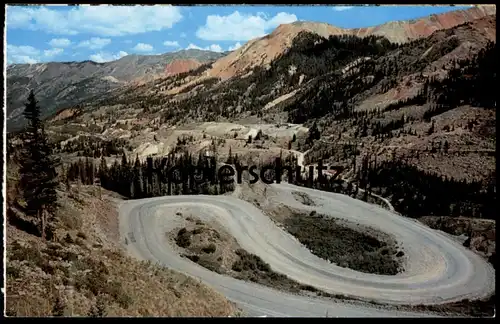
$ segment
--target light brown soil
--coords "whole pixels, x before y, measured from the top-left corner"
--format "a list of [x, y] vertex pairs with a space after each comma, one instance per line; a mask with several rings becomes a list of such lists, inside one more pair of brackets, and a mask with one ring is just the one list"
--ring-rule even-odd
[[102, 199], [99, 199], [98, 188], [91, 186], [83, 186], [79, 188], [74, 187], [70, 192], [59, 192], [62, 206], [58, 214], [59, 221], [53, 242], [43, 241], [40, 237], [28, 233], [26, 224], [19, 220], [22, 214], [13, 204], [8, 216], [7, 235], [7, 286], [6, 311], [8, 316], [88, 316], [97, 303], [101, 303], [103, 310], [102, 316], [235, 316], [238, 312], [235, 306], [218, 293], [190, 277], [147, 262], [140, 262], [127, 256], [122, 252], [118, 239], [118, 219], [117, 210], [113, 202], [117, 199], [116, 194], [101, 190]]

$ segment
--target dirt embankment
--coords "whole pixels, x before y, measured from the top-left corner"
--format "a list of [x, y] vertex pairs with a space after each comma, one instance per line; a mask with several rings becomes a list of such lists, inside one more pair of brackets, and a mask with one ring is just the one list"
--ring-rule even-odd
[[115, 194], [92, 186], [73, 187], [72, 190], [59, 192], [61, 207], [57, 215], [58, 222], [52, 242], [44, 241], [34, 233], [33, 228], [29, 226], [16, 202], [15, 192], [12, 181], [8, 183], [10, 196], [8, 208], [7, 243], [7, 286], [6, 311], [8, 316], [220, 316], [237, 315], [236, 307], [221, 295], [198, 281], [184, 275], [147, 262], [140, 262], [125, 255], [120, 248], [117, 211], [114, 203], [117, 198]]
[[464, 246], [469, 248], [486, 259], [496, 268], [496, 229], [494, 220], [486, 219], [479, 219], [464, 217], [436, 216], [425, 216], [418, 219], [424, 224], [434, 229], [442, 231], [455, 236], [466, 237], [463, 243]]

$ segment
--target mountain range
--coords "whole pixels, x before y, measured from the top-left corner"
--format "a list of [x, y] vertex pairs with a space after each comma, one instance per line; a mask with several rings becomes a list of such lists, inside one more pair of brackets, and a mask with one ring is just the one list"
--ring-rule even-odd
[[[313, 34], [325, 39], [331, 36], [348, 35], [360, 37], [377, 36], [396, 44], [403, 44], [428, 37], [440, 30], [448, 29], [486, 17], [494, 17], [496, 13], [496, 6], [478, 6], [465, 10], [460, 10], [422, 18], [417, 20], [392, 22], [370, 28], [343, 29], [324, 23], [302, 21], [278, 26], [272, 33], [264, 37], [251, 40], [235, 51], [220, 53], [192, 49], [158, 55], [129, 55], [115, 61], [104, 63], [98, 63], [90, 61], [78, 62], [27, 64], [18, 64], [7, 67], [7, 124], [9, 130], [17, 130], [25, 124], [22, 115], [24, 101], [30, 89], [33, 88], [43, 110], [43, 117], [49, 117], [62, 109], [69, 108], [115, 96], [121, 92], [114, 90], [137, 88], [138, 94], [144, 89], [141, 85], [152, 83], [161, 83], [164, 78], [177, 78], [181, 75], [188, 76], [165, 90], [165, 95], [170, 96], [185, 93], [203, 83], [215, 84], [250, 74], [261, 68], [269, 69], [274, 62], [288, 53], [299, 36], [305, 33]], [[494, 41], [496, 34], [495, 25], [475, 23], [473, 25], [482, 36]], [[198, 71], [193, 75], [189, 75], [190, 71]], [[474, 43], [473, 38], [467, 41]]]
[[43, 109], [43, 117], [47, 117], [61, 109], [74, 105], [94, 97], [98, 97], [111, 90], [126, 84], [143, 82], [164, 74], [168, 69], [177, 72], [184, 72], [186, 68], [192, 68], [209, 61], [213, 61], [228, 54], [195, 49], [191, 49], [157, 55], [128, 55], [117, 60], [104, 63], [97, 63], [92, 61], [74, 62], [55, 62], [32, 64], [15, 64], [7, 67], [7, 118], [9, 127], [15, 128], [24, 125], [21, 115], [29, 90], [33, 88]]

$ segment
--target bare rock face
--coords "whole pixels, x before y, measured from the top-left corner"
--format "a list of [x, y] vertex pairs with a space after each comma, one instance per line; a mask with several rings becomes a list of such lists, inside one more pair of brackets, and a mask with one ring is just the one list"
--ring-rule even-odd
[[353, 29], [351, 34], [361, 37], [372, 35], [384, 36], [393, 42], [400, 43], [404, 43], [418, 38], [430, 36], [434, 32], [438, 30], [451, 28], [464, 23], [490, 15], [496, 15], [496, 6], [477, 6], [470, 9], [453, 11], [437, 15], [433, 15], [416, 20], [408, 21], [396, 21], [377, 26], [365, 28]]
[[[262, 38], [254, 39], [230, 54], [216, 61], [210, 71], [210, 75], [224, 79], [243, 74], [248, 70], [258, 66], [266, 66], [280, 55], [287, 51], [291, 46], [294, 38], [302, 31], [311, 32], [326, 38], [333, 35], [352, 35], [363, 37], [372, 35], [383, 36], [395, 43], [403, 43], [423, 37], [427, 37], [437, 30], [447, 29], [484, 17], [496, 14], [496, 6], [478, 6], [465, 10], [457, 10], [437, 15], [433, 15], [416, 20], [408, 21], [396, 21], [377, 26], [365, 28], [345, 29], [333, 26], [326, 23], [306, 22], [298, 22], [280, 25], [270, 34]], [[486, 32], [494, 38], [497, 30], [485, 26]]]
[[266, 66], [291, 47], [293, 40], [300, 32], [307, 31], [318, 34], [323, 37], [328, 37], [331, 35], [349, 34], [349, 30], [336, 27], [325, 23], [307, 22], [295, 22], [290, 24], [283, 24], [279, 26], [270, 34], [264, 37], [251, 40], [239, 49], [216, 61], [210, 71], [210, 75], [226, 79], [235, 75], [239, 75], [248, 70], [258, 66]]
[[67, 108], [69, 109], [64, 109], [58, 112], [51, 120], [51, 121], [55, 121], [67, 119], [72, 117], [80, 113], [80, 110], [72, 108]]
[[187, 72], [191, 70], [195, 69], [202, 65], [202, 63], [194, 59], [176, 59], [178, 60], [174, 60], [165, 66], [165, 72], [166, 76], [176, 75], [177, 74]]

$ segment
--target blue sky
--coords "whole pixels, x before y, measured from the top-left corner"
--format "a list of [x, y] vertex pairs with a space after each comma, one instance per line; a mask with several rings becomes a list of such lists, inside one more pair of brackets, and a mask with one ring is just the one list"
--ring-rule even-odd
[[395, 20], [406, 20], [466, 8], [457, 6], [379, 6], [350, 7], [318, 6], [219, 6], [175, 7], [165, 6], [39, 6], [7, 6], [7, 63], [32, 63], [54, 61], [73, 61], [92, 60], [98, 62], [110, 61], [129, 54], [158, 54], [190, 48], [197, 48], [218, 51], [233, 50], [253, 38], [263, 36], [269, 33], [280, 24], [293, 22], [298, 20], [324, 22], [344, 28], [367, 27]]

